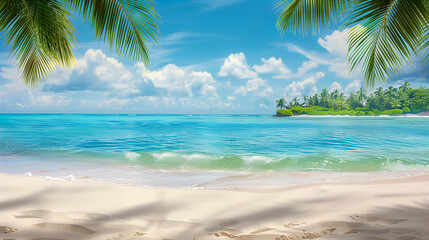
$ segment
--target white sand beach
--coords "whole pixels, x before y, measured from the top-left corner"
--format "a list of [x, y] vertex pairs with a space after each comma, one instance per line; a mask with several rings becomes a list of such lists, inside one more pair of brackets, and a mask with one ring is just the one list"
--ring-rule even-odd
[[195, 239], [288, 240], [311, 239], [332, 239], [413, 240], [429, 239], [429, 176], [425, 175], [417, 177], [357, 183], [339, 183], [307, 185], [275, 190], [269, 192], [220, 190], [147, 188], [88, 183], [51, 181], [32, 177], [25, 177], [0, 174], [0, 239], [30, 239], [34, 240], [83, 239], [110, 239], [114, 240], [131, 239], [169, 239], [184, 240]]

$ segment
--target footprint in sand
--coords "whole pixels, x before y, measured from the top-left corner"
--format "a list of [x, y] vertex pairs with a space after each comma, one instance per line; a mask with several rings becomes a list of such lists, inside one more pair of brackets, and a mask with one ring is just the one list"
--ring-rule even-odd
[[220, 232], [213, 234], [217, 237], [223, 237], [223, 236], [231, 238], [235, 238], [238, 237], [233, 234], [228, 232], [222, 231], [224, 232]]
[[360, 222], [372, 222], [376, 221], [380, 219], [381, 218], [374, 215], [366, 214], [352, 214], [350, 217], [354, 220]]
[[297, 223], [290, 222], [286, 224], [284, 224], [285, 229], [286, 228], [288, 228], [297, 226], [305, 224], [307, 222]]
[[17, 229], [5, 226], [0, 226], [0, 233], [3, 234], [7, 234], [12, 233], [16, 231], [17, 231]]
[[85, 234], [93, 234], [97, 232], [80, 225], [71, 224], [51, 223], [39, 223], [32, 226], [39, 228], [61, 231], [65, 231], [74, 233]]
[[331, 233], [337, 229], [333, 228], [331, 229], [325, 229], [319, 232], [309, 232], [305, 233], [293, 234], [288, 236], [282, 235], [278, 237], [276, 237], [276, 240], [289, 240], [308, 239], [315, 239], [323, 236], [333, 234]]

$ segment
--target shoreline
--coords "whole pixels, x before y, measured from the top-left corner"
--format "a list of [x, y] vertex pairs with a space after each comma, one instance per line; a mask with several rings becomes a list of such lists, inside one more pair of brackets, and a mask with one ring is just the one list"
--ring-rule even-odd
[[283, 118], [294, 117], [307, 117], [311, 118], [312, 117], [338, 117], [363, 118], [367, 117], [368, 118], [385, 118], [412, 117], [421, 118], [419, 117], [425, 118], [429, 117], [429, 115], [425, 114], [426, 115], [420, 114], [411, 114], [391, 115], [379, 115], [375, 116], [367, 115], [358, 116], [354, 115], [315, 115], [303, 114], [290, 116], [276, 115], [278, 114], [272, 116], [275, 117]]
[[193, 239], [200, 240], [223, 239], [260, 240], [331, 239], [408, 239], [423, 240], [429, 233], [427, 226], [429, 222], [429, 192], [427, 188], [429, 181], [429, 175], [398, 179], [367, 181], [355, 183], [336, 183], [314, 184], [274, 190], [267, 192], [197, 189], [146, 188], [90, 183], [49, 181], [42, 179], [0, 174], [0, 212], [2, 216], [0, 223], [1, 239], [94, 239], [137, 240], [174, 239], [178, 240]]
[[[61, 175], [56, 171], [56, 175], [49, 174], [49, 171], [31, 172], [27, 172], [24, 174], [0, 172], [2, 174], [18, 177], [43, 180], [51, 182], [70, 182], [94, 184], [103, 184], [115, 186], [127, 186], [145, 189], [152, 189], [159, 188], [185, 190], [222, 190], [245, 191], [254, 191], [261, 192], [282, 190], [292, 188], [299, 188], [303, 186], [326, 184], [358, 184], [360, 183], [382, 181], [388, 182], [403, 179], [409, 179], [429, 176], [429, 170], [399, 171], [383, 171], [349, 172], [309, 171], [283, 172], [226, 172], [212, 171], [198, 172], [179, 170], [162, 170], [146, 169], [146, 171], [140, 172], [141, 176], [156, 172], [156, 173], [143, 179], [140, 177], [133, 177], [117, 179], [107, 175], [105, 176], [76, 175], [71, 172]], [[175, 181], [175, 183], [168, 183], [168, 180]]]

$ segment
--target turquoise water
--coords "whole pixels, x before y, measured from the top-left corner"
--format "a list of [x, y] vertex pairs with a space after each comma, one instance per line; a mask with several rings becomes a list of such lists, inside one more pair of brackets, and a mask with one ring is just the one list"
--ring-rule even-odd
[[171, 185], [170, 181], [186, 181], [181, 186], [199, 184], [219, 178], [239, 175], [260, 174], [307, 173], [349, 173], [388, 172], [392, 173], [409, 172], [423, 172], [429, 169], [429, 118], [425, 117], [309, 117], [275, 118], [269, 115], [90, 115], [66, 114], [62, 115], [34, 114], [2, 114], [0, 118], [0, 172], [20, 174], [31, 171], [33, 176], [49, 176], [62, 177], [72, 173], [78, 179], [116, 179], [125, 179], [122, 184], [133, 184], [137, 182], [150, 186], [161, 185]]

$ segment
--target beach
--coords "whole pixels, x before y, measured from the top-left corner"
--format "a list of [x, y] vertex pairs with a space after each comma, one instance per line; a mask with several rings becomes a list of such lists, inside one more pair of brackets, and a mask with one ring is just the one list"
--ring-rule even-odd
[[250, 189], [238, 191], [226, 190], [155, 188], [143, 188], [102, 184], [59, 181], [50, 181], [39, 178], [0, 174], [0, 217], [1, 239], [71, 239], [173, 239], [177, 240], [200, 239], [250, 239], [254, 240], [325, 239], [344, 239], [403, 240], [407, 239], [422, 240], [429, 236], [429, 192], [427, 188], [429, 181], [428, 175], [407, 178], [389, 179], [355, 183], [332, 183], [304, 185], [262, 192]]

